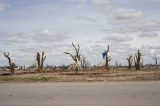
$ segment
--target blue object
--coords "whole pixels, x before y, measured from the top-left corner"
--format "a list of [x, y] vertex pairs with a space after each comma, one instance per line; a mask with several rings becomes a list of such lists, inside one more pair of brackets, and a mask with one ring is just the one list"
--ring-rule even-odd
[[106, 50], [103, 54], [102, 52], [103, 59], [104, 59], [107, 53], [106, 54]]

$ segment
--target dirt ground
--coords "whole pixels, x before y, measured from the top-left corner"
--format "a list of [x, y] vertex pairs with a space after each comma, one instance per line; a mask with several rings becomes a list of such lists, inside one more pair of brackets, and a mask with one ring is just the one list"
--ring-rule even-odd
[[109, 70], [97, 69], [98, 70], [83, 71], [79, 72], [71, 71], [67, 71], [49, 72], [46, 71], [42, 73], [36, 73], [32, 71], [15, 71], [17, 72], [13, 75], [7, 75], [7, 72], [1, 72], [0, 75], [0, 82], [42, 82], [40, 81], [45, 82], [90, 82], [107, 81], [141, 81], [156, 80], [160, 80], [160, 69], [146, 70], [135, 70], [117, 69], [113, 69]]

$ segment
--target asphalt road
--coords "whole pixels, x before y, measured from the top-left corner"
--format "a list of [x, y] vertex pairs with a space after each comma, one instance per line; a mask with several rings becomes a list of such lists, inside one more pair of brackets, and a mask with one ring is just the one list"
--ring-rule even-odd
[[160, 106], [160, 81], [154, 81], [152, 82], [112, 82], [80, 83], [22, 83], [18, 84], [16, 83], [4, 84], [0, 84], [0, 106]]

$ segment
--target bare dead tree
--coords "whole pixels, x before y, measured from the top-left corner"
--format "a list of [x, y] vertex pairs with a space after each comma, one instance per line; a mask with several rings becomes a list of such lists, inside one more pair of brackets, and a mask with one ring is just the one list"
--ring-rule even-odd
[[14, 74], [15, 68], [15, 63], [11, 61], [11, 59], [9, 55], [9, 51], [8, 53], [4, 53], [4, 56], [8, 59], [9, 63], [9, 67], [12, 74]]
[[83, 54], [81, 57], [81, 66], [84, 70], [85, 69], [88, 67], [89, 67], [89, 60], [88, 62], [86, 58]]
[[132, 65], [133, 59], [131, 55], [128, 55], [127, 62], [128, 60], [128, 69], [131, 69], [132, 67]]
[[154, 60], [156, 66], [158, 66], [158, 57], [156, 55], [155, 53], [152, 59]]
[[80, 64], [81, 59], [80, 52], [80, 48], [79, 43], [77, 48], [72, 42], [72, 45], [74, 48], [76, 52], [76, 54], [75, 55], [68, 52], [63, 52], [66, 54], [70, 55], [73, 60], [74, 61], [76, 65], [76, 69], [77, 71], [82, 70], [83, 70], [83, 69]]
[[109, 63], [111, 60], [111, 59], [109, 55], [109, 46], [108, 44], [107, 48], [103, 54], [104, 57], [106, 57], [106, 63], [105, 66], [106, 64], [106, 69], [109, 70]]
[[136, 70], [139, 70], [140, 69], [140, 65], [144, 62], [141, 62], [142, 58], [142, 54], [139, 49], [138, 51], [135, 55], [134, 59]]
[[44, 60], [46, 59], [46, 56], [44, 56], [44, 52], [42, 52], [41, 56], [39, 52], [38, 51], [36, 57], [37, 63], [37, 67], [39, 71], [42, 71], [43, 67]]

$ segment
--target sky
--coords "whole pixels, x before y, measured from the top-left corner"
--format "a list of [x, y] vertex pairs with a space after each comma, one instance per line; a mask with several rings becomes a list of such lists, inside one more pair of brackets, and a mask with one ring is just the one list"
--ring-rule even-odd
[[127, 64], [126, 58], [130, 55], [134, 55], [139, 48], [141, 51], [143, 56], [143, 60], [145, 64], [153, 64], [154, 62], [152, 58], [155, 53], [160, 58], [160, 0], [0, 0], [0, 66], [7, 65], [8, 61], [3, 55], [4, 52], [9, 52], [12, 60], [18, 65], [24, 65], [29, 66], [35, 63], [35, 59], [36, 53], [44, 51], [47, 57], [44, 64], [53, 65], [65, 65], [69, 64], [74, 63], [72, 59], [68, 55], [64, 54], [65, 51], [69, 52], [74, 53], [74, 49], [72, 46], [72, 42], [76, 45], [80, 44], [80, 53], [85, 56], [91, 65], [101, 65], [105, 63], [102, 57], [102, 53], [107, 47], [107, 45], [110, 45], [110, 50], [111, 64], [113, 64], [117, 61], [123, 65]]

